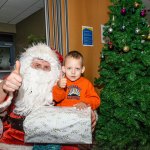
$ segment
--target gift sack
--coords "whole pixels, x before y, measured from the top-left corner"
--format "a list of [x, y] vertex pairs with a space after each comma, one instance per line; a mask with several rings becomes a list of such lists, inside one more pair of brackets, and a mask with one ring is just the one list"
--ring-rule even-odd
[[28, 115], [24, 121], [23, 125], [25, 133], [25, 142], [32, 143], [57, 143], [76, 144], [90, 144], [92, 143], [91, 122], [91, 108], [89, 107], [83, 110], [78, 110], [74, 107], [67, 107], [47, 106], [42, 106], [41, 108], [35, 109]]

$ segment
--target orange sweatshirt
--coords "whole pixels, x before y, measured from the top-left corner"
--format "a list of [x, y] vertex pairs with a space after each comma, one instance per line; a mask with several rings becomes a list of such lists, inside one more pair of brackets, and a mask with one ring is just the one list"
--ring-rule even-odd
[[83, 77], [81, 77], [76, 81], [72, 82], [69, 80], [67, 80], [67, 85], [65, 89], [61, 88], [59, 88], [56, 84], [53, 89], [53, 97], [56, 102], [58, 102], [57, 106], [74, 106], [72, 105], [76, 104], [80, 102], [83, 102], [90, 105], [93, 110], [97, 109], [99, 107], [100, 103], [100, 99], [96, 92], [95, 91], [94, 87], [91, 83], [90, 81]]

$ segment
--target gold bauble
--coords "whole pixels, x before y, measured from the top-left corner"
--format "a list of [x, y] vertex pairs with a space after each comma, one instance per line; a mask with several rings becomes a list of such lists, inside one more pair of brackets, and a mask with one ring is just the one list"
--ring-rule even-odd
[[141, 35], [142, 37], [142, 39], [146, 39], [148, 37], [145, 35]]
[[129, 46], [124, 46], [123, 50], [124, 52], [128, 52], [130, 50]]
[[135, 8], [137, 8], [141, 5], [139, 3], [135, 2], [134, 5]]
[[150, 40], [150, 33], [147, 37], [147, 40]]

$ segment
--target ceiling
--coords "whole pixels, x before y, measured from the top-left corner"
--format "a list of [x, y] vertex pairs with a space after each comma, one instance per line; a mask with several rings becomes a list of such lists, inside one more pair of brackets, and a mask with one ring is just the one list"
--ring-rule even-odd
[[[0, 22], [3, 23], [16, 24], [32, 14], [40, 9], [44, 7], [44, 0], [0, 0]], [[150, 23], [150, 0], [142, 0], [146, 7], [147, 11], [147, 17]]]
[[40, 9], [44, 7], [44, 0], [0, 0], [0, 21], [1, 23], [16, 24], [24, 19], [34, 13]]

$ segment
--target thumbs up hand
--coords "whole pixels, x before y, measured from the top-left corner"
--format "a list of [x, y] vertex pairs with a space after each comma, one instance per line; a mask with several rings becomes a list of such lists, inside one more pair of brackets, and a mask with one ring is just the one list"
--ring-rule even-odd
[[15, 68], [13, 72], [17, 73], [15, 74], [20, 74], [20, 69], [21, 65], [19, 61], [17, 59], [16, 63]]
[[57, 83], [57, 85], [61, 88], [65, 88], [67, 84], [67, 79], [65, 78], [65, 74], [62, 72], [60, 75], [60, 77]]
[[3, 85], [3, 89], [6, 93], [13, 92], [17, 90], [18, 90], [22, 83], [22, 78], [20, 74], [20, 68], [21, 66], [19, 61], [16, 61], [16, 67], [14, 71], [12, 71], [12, 73], [4, 80]]

